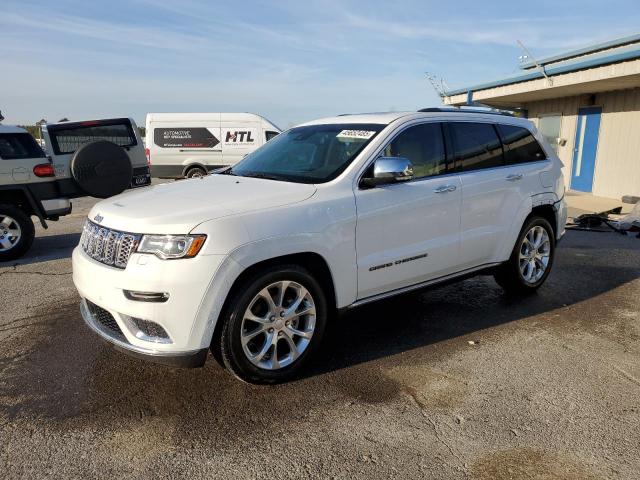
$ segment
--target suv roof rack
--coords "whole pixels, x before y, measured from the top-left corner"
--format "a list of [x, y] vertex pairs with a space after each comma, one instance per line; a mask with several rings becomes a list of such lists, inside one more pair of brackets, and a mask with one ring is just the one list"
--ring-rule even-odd
[[435, 113], [439, 112], [446, 113], [470, 113], [489, 114], [493, 115], [514, 116], [512, 113], [504, 111], [488, 110], [486, 111], [472, 108], [450, 107], [429, 107], [418, 110], [418, 112], [425, 113]]

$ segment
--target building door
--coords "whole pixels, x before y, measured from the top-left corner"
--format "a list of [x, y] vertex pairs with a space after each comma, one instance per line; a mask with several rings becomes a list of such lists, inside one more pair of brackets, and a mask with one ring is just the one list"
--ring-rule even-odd
[[599, 107], [584, 107], [579, 109], [578, 114], [576, 136], [574, 148], [571, 181], [571, 189], [586, 192], [591, 192], [592, 190], [595, 166], [602, 109]]

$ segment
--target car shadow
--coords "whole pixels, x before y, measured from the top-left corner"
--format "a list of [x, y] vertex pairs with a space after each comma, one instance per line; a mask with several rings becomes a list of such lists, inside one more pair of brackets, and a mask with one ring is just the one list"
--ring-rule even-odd
[[[640, 243], [629, 238], [611, 235], [599, 238], [593, 233], [571, 232], [560, 245], [554, 269], [545, 285], [532, 295], [522, 296], [510, 296], [489, 276], [482, 276], [443, 286], [405, 294], [348, 311], [329, 325], [321, 350], [306, 374], [307, 378], [435, 344], [445, 343], [453, 339], [470, 336], [457, 343], [455, 347], [468, 346], [468, 341], [479, 343], [484, 331], [500, 325], [541, 316], [544, 321], [575, 324], [582, 330], [598, 329], [602, 319], [576, 312], [574, 306], [612, 291], [640, 277]], [[607, 250], [593, 245], [593, 240], [611, 242], [617, 251], [617, 261], [606, 262]], [[616, 322], [616, 318], [607, 318], [609, 324]], [[620, 262], [626, 256], [628, 261]]]
[[0, 264], [0, 266], [15, 266], [35, 264], [48, 261], [57, 260], [70, 257], [74, 248], [78, 245], [81, 233], [67, 233], [65, 234], [59, 234], [43, 236], [36, 236], [33, 245], [26, 255], [16, 260]]

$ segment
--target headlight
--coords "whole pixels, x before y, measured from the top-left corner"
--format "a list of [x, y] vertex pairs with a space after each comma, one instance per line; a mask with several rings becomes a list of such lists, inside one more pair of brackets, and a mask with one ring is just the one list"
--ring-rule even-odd
[[162, 259], [192, 258], [197, 255], [206, 239], [206, 235], [143, 235], [136, 252], [141, 253], [153, 254]]

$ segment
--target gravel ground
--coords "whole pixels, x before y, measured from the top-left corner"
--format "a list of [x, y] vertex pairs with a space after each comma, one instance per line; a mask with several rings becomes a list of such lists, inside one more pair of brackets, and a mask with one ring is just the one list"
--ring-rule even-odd
[[83, 324], [71, 278], [70, 250], [78, 243], [81, 224], [92, 200], [74, 201], [75, 213], [39, 232], [31, 253], [22, 260], [0, 266], [0, 478], [80, 477], [173, 478], [383, 478], [562, 479], [637, 478], [640, 467], [640, 240], [609, 234], [570, 232], [560, 245], [554, 272], [538, 294], [522, 300], [506, 298], [491, 278], [482, 277], [430, 291], [407, 295], [356, 310], [333, 322], [321, 352], [303, 380], [275, 387], [257, 387], [237, 382], [211, 359], [203, 369], [181, 370], [150, 364], [120, 354], [96, 338]]

